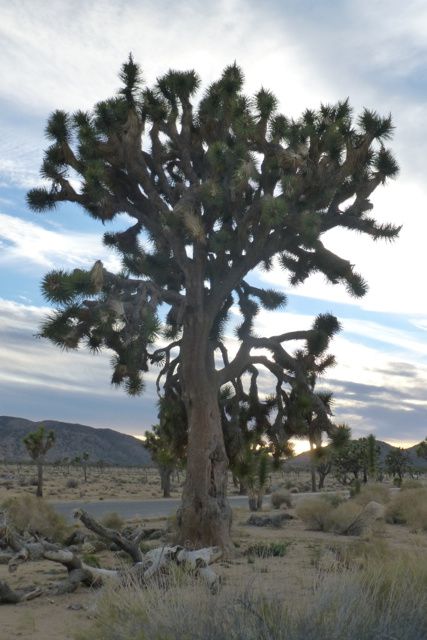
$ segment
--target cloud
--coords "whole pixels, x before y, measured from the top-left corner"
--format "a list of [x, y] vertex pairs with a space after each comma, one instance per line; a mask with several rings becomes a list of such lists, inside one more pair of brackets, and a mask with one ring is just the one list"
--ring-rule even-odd
[[35, 337], [41, 321], [51, 309], [16, 303], [0, 299], [0, 360], [2, 364], [0, 375], [0, 413], [35, 419], [49, 418], [70, 421], [78, 421], [101, 427], [110, 426], [122, 431], [140, 433], [151, 426], [157, 414], [154, 384], [154, 373], [147, 375], [147, 390], [141, 398], [129, 398], [122, 389], [118, 389], [110, 385], [111, 371], [110, 362], [111, 354], [106, 351], [98, 355], [93, 355], [84, 350], [65, 352], [58, 349], [45, 340]]
[[93, 264], [97, 259], [101, 259], [107, 268], [117, 271], [120, 267], [120, 262], [116, 255], [103, 246], [101, 234], [83, 233], [67, 230], [58, 225], [56, 229], [48, 229], [35, 223], [27, 221], [17, 217], [0, 213], [0, 265], [12, 265], [19, 271], [33, 271], [34, 267], [39, 268], [41, 272], [51, 268], [70, 268], [87, 267]]

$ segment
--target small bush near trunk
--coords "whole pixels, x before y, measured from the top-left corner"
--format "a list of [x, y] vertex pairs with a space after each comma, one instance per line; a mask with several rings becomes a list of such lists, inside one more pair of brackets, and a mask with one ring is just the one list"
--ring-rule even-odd
[[279, 509], [284, 503], [288, 508], [292, 508], [292, 498], [290, 492], [285, 490], [279, 490], [271, 494], [271, 503], [274, 509]]
[[288, 542], [283, 543], [277, 542], [258, 542], [251, 546], [246, 550], [245, 555], [251, 556], [255, 556], [263, 558], [272, 557], [283, 557], [287, 552], [290, 543]]

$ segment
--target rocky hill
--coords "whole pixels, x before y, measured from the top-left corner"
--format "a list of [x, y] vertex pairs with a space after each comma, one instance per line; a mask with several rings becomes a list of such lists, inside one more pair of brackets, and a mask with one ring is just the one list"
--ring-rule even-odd
[[47, 460], [52, 462], [67, 457], [71, 459], [85, 452], [89, 453], [91, 462], [102, 460], [107, 463], [128, 466], [143, 465], [150, 462], [150, 456], [139, 440], [131, 436], [109, 429], [94, 428], [89, 426], [49, 420], [38, 422], [16, 417], [0, 416], [0, 461], [27, 461], [29, 456], [22, 442], [23, 437], [43, 423], [47, 429], [55, 432], [55, 443], [47, 456]]
[[[416, 453], [417, 444], [416, 445], [406, 449], [409, 456], [409, 460], [412, 467], [422, 470], [427, 470], [427, 460], [418, 457]], [[304, 452], [286, 461], [286, 465], [292, 467], [294, 466], [300, 468], [309, 467], [310, 463], [310, 452]], [[379, 460], [380, 464], [384, 463], [385, 458], [390, 451], [396, 448], [385, 442], [378, 440], [377, 443], [380, 448]]]

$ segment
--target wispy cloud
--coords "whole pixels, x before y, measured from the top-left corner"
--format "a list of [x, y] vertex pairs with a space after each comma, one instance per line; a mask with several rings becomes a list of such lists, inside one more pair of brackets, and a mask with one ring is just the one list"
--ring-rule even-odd
[[38, 267], [42, 273], [48, 268], [57, 267], [73, 268], [90, 266], [97, 259], [103, 260], [107, 267], [116, 270], [121, 267], [117, 257], [102, 245], [101, 234], [79, 233], [62, 228], [58, 225], [58, 229], [47, 229], [35, 223], [29, 222], [20, 218], [0, 213], [0, 264], [13, 264], [17, 271], [28, 271]]
[[64, 352], [56, 348], [47, 341], [36, 337], [41, 321], [52, 310], [0, 299], [0, 360], [2, 364], [0, 372], [0, 413], [16, 415], [33, 419], [53, 418], [74, 421], [81, 421], [97, 426], [111, 426], [123, 431], [140, 432], [150, 427], [156, 415], [154, 373], [147, 376], [147, 390], [142, 398], [130, 399], [122, 389], [110, 386], [111, 370], [110, 363], [111, 353], [105, 352], [95, 356], [84, 350]]

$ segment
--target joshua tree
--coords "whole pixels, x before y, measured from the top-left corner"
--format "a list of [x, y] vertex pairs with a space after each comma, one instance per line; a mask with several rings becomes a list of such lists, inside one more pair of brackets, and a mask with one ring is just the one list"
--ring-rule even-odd
[[351, 432], [350, 428], [345, 424], [341, 424], [334, 430], [329, 435], [330, 442], [328, 446], [324, 448], [320, 447], [316, 448], [312, 453], [314, 460], [314, 465], [319, 478], [318, 489], [323, 490], [326, 478], [331, 472], [333, 468], [334, 458], [340, 454], [340, 452], [348, 446]]
[[159, 402], [159, 424], [153, 426], [151, 432], [146, 432], [144, 446], [150, 453], [153, 461], [159, 469], [163, 497], [170, 497], [172, 473], [176, 470], [179, 464], [185, 461], [188, 432], [187, 420], [184, 406], [181, 398], [170, 393], [167, 397], [162, 398]]
[[409, 457], [407, 452], [402, 448], [395, 448], [390, 451], [387, 455], [385, 459], [385, 468], [386, 472], [392, 476], [397, 480], [397, 484], [401, 484], [404, 476], [408, 472], [409, 468]]
[[76, 456], [73, 461], [74, 464], [82, 467], [84, 477], [84, 481], [86, 484], [87, 480], [87, 470], [88, 462], [90, 455], [86, 452], [82, 452], [84, 453], [80, 456]]
[[[392, 135], [392, 121], [366, 109], [354, 124], [348, 101], [306, 112], [295, 122], [278, 113], [275, 95], [263, 88], [250, 100], [243, 92], [243, 72], [234, 64], [226, 68], [219, 80], [210, 85], [199, 102], [194, 97], [201, 82], [195, 72], [168, 71], [152, 88], [144, 87], [139, 69], [130, 57], [121, 70], [122, 87], [116, 96], [96, 105], [91, 113], [54, 111], [45, 129], [52, 142], [45, 155], [41, 171], [49, 186], [29, 191], [28, 202], [33, 211], [48, 211], [65, 200], [82, 206], [88, 214], [105, 224], [123, 212], [134, 221], [125, 231], [104, 233], [104, 243], [118, 251], [124, 267], [120, 273], [110, 273], [99, 260], [91, 270], [53, 271], [44, 277], [43, 292], [58, 309], [43, 325], [41, 334], [63, 348], [76, 348], [82, 342], [95, 352], [105, 346], [115, 352], [112, 383], [124, 385], [131, 395], [143, 390], [142, 375], [152, 363], [161, 363], [159, 391], [176, 388], [184, 402], [188, 423], [187, 474], [178, 520], [180, 541], [229, 546], [231, 512], [226, 496], [228, 460], [223, 435], [219, 398], [220, 389], [229, 382], [238, 396], [248, 368], [259, 368], [273, 377], [278, 406], [276, 427], [279, 434], [285, 414], [281, 389], [296, 382], [313, 397], [296, 360], [284, 346], [293, 339], [305, 341], [308, 350], [319, 355], [338, 326], [333, 316], [319, 316], [311, 329], [257, 337], [252, 327], [260, 306], [271, 311], [285, 305], [285, 294], [262, 288], [248, 277], [257, 266], [267, 271], [277, 263], [288, 273], [293, 285], [320, 271], [331, 283], [345, 283], [351, 295], [362, 296], [368, 287], [351, 263], [328, 250], [321, 236], [338, 226], [378, 238], [394, 239], [400, 230], [390, 224], [377, 224], [371, 213], [370, 193], [399, 171], [393, 157], [383, 143]], [[235, 333], [241, 345], [231, 360], [224, 345], [224, 329], [237, 308], [242, 316]], [[159, 306], [170, 308], [162, 324], [158, 314]], [[158, 349], [152, 346], [161, 332], [164, 341]], [[319, 398], [314, 399], [319, 413], [326, 413]], [[220, 367], [216, 353], [222, 354], [223, 363]]]
[[153, 460], [159, 469], [161, 484], [161, 488], [163, 492], [163, 497], [169, 498], [171, 489], [171, 476], [176, 467], [177, 463], [176, 455], [171, 446], [171, 443], [161, 429], [159, 424], [152, 426], [152, 431], [147, 433], [144, 445], [150, 452]]
[[28, 434], [23, 438], [23, 442], [30, 456], [35, 462], [37, 466], [38, 477], [36, 493], [36, 497], [43, 497], [43, 467], [46, 454], [50, 448], [54, 445], [55, 439], [55, 433], [51, 430], [46, 432], [45, 426], [42, 423], [37, 430]]

